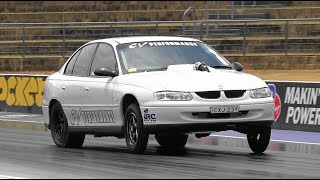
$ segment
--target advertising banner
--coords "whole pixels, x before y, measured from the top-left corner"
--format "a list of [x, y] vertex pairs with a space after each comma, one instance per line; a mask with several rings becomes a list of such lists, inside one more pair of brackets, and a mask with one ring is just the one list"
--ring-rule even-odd
[[320, 83], [314, 82], [299, 82], [291, 81], [293, 82], [281, 81], [266, 81], [266, 82], [273, 93], [274, 101], [275, 99], [275, 115], [274, 113], [275, 120], [274, 129], [291, 130], [299, 131], [316, 132], [320, 132]]
[[41, 110], [43, 95], [43, 91], [45, 80], [47, 76], [43, 75], [0, 75], [0, 111], [13, 112], [35, 113], [40, 114], [42, 113], [42, 108]]

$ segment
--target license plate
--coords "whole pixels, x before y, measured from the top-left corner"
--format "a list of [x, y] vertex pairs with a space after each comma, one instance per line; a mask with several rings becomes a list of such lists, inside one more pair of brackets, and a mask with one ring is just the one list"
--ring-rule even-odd
[[228, 113], [239, 112], [239, 106], [227, 106], [225, 107], [210, 107], [210, 112], [213, 113]]

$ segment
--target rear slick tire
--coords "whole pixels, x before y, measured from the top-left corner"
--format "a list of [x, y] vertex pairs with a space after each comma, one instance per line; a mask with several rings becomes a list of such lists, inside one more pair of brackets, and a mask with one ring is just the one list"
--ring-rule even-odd
[[85, 134], [75, 133], [70, 133], [68, 130], [68, 122], [64, 112], [60, 104], [61, 103], [55, 103], [52, 108], [51, 110], [50, 117], [50, 123], [51, 135], [55, 144], [59, 147], [68, 148], [78, 148], [82, 147], [85, 138]]

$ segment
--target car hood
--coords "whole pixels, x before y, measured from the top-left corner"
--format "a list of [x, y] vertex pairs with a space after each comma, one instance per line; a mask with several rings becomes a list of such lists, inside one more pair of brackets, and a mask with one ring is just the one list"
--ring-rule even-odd
[[118, 83], [141, 87], [147, 89], [155, 91], [167, 90], [174, 91], [183, 91], [192, 92], [203, 91], [226, 90], [243, 90], [254, 89], [263, 87], [267, 87], [266, 83], [258, 77], [248, 74], [228, 69], [216, 69], [209, 67], [210, 72], [194, 70], [192, 65], [173, 65], [169, 66], [167, 70], [163, 71], [154, 71], [148, 72], [132, 73], [121, 76], [118, 77]]

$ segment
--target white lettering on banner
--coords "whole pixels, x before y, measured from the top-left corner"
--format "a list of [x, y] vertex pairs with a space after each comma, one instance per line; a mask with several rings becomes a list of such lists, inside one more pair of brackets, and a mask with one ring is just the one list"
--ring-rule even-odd
[[157, 42], [157, 43], [158, 46], [162, 46], [163, 45], [162, 42]]
[[284, 103], [289, 104], [297, 104], [312, 105], [316, 105], [318, 97], [319, 95], [320, 97], [320, 88], [309, 88], [291, 87], [287, 87], [286, 90], [285, 98]]
[[294, 108], [292, 107], [288, 107], [287, 116], [286, 117], [286, 121], [284, 122], [288, 123], [289, 121], [289, 117], [292, 117], [294, 114]]
[[152, 47], [163, 46], [197, 46], [199, 45], [195, 42], [177, 42], [173, 41], [175, 42], [147, 42], [133, 43], [129, 45], [129, 48], [143, 47], [147, 45], [148, 46]]
[[146, 42], [142, 43], [134, 43], [129, 46], [129, 48], [133, 48], [137, 47], [138, 44], [138, 47], [142, 47], [148, 43]]
[[320, 125], [320, 108], [316, 108], [298, 107], [290, 107], [289, 105], [287, 113], [286, 120], [285, 122], [289, 124], [290, 120], [294, 123], [292, 124], [301, 124], [316, 125]]
[[134, 43], [130, 45], [129, 48], [135, 48], [137, 44], [138, 43]]
[[141, 47], [142, 47], [148, 43], [146, 42], [144, 43], [140, 44], [142, 43], [138, 43], [138, 46]]

